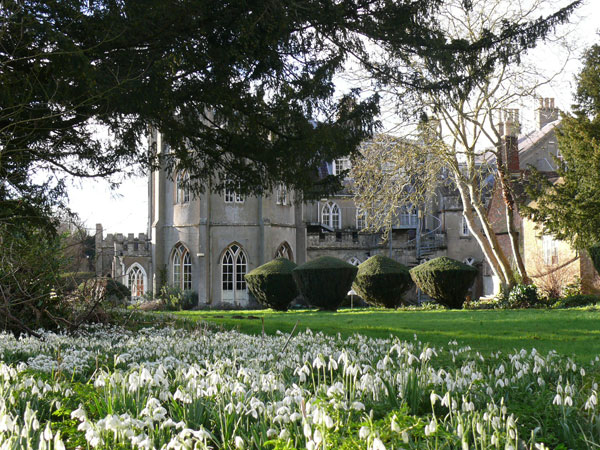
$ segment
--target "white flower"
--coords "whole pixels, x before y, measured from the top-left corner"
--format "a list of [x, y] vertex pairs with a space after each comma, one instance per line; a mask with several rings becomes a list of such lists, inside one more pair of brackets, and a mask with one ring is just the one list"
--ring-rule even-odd
[[65, 445], [60, 437], [60, 431], [56, 431], [56, 436], [54, 436], [54, 450], [65, 450]]
[[80, 404], [77, 410], [72, 411], [71, 416], [72, 419], [77, 419], [81, 421], [83, 421], [87, 419], [86, 410], [82, 407], [84, 406]]
[[429, 436], [436, 432], [437, 428], [437, 424], [434, 417], [432, 419], [428, 425], [426, 425], [425, 430], [425, 435], [428, 436]]
[[235, 446], [238, 449], [243, 449], [245, 445], [244, 440], [239, 436], [235, 436], [234, 440]]
[[50, 427], [50, 422], [47, 422], [47, 424], [42, 435], [43, 439], [48, 442], [49, 442], [52, 440], [53, 436], [53, 434]]
[[403, 431], [401, 435], [404, 443], [407, 444], [409, 443], [409, 435], [407, 431]]
[[365, 408], [364, 404], [358, 401], [354, 401], [352, 404], [351, 408], [357, 411], [363, 411]]
[[373, 450], [386, 450], [386, 448], [382, 441], [378, 438], [375, 438], [373, 441], [371, 448]]
[[311, 428], [309, 424], [305, 422], [303, 428], [303, 433], [305, 437], [305, 438], [310, 439], [312, 432]]
[[323, 437], [321, 431], [318, 429], [316, 429], [314, 433], [314, 435], [313, 440], [318, 447], [323, 440]]
[[557, 393], [555, 397], [554, 396], [553, 404], [556, 405], [562, 405], [562, 399], [561, 395]]
[[400, 432], [400, 428], [396, 420], [396, 416], [395, 414], [392, 418], [390, 426], [391, 426], [391, 431], [396, 432]]
[[364, 426], [362, 426], [359, 431], [359, 438], [362, 440], [366, 440], [370, 434], [370, 430], [368, 427]]

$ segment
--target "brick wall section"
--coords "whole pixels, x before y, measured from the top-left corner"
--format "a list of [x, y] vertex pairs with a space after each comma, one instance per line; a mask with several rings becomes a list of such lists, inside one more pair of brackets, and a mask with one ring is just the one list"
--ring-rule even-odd
[[[495, 232], [502, 250], [512, 264], [514, 264], [514, 259], [512, 256], [512, 247], [510, 241], [506, 219], [506, 215], [505, 204], [501, 189], [496, 181], [488, 208], [488, 218], [492, 227]], [[518, 234], [519, 246], [523, 249], [522, 230], [522, 224], [523, 220], [516, 209], [513, 216], [513, 223]]]

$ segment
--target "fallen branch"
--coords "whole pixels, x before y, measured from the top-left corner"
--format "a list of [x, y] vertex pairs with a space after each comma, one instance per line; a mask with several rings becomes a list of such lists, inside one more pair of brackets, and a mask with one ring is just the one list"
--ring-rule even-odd
[[286, 349], [299, 323], [299, 319], [298, 319], [295, 324], [290, 335], [287, 340], [281, 352], [279, 353], [283, 353]]

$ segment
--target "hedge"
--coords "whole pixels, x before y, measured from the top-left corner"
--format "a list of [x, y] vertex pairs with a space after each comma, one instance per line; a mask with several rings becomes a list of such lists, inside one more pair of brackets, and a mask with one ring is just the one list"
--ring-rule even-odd
[[403, 304], [402, 297], [413, 284], [408, 268], [392, 259], [382, 255], [375, 255], [370, 258], [358, 266], [358, 272], [353, 285], [354, 290], [368, 303], [375, 306], [382, 306], [388, 308], [395, 308]]
[[475, 267], [460, 262], [446, 257], [439, 257], [415, 267], [410, 270], [411, 277], [417, 286], [426, 294], [435, 300], [439, 303], [452, 309], [460, 309], [464, 303], [467, 292], [474, 282], [478, 272]]
[[299, 294], [291, 272], [298, 266], [294, 263], [286, 258], [277, 258], [253, 270], [245, 275], [245, 279], [249, 290], [260, 304], [266, 307], [281, 311], [287, 310], [293, 299]]
[[351, 287], [358, 270], [358, 268], [348, 263], [337, 258], [327, 256], [323, 256], [295, 268], [292, 272], [293, 277], [297, 287], [303, 297], [311, 306], [326, 310], [336, 311], [340, 304], [342, 303]]

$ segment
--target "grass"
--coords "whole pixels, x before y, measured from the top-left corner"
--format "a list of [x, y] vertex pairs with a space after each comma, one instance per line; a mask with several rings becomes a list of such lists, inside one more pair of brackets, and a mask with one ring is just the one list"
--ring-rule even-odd
[[413, 339], [415, 334], [423, 341], [436, 346], [446, 346], [450, 340], [455, 340], [485, 354], [500, 350], [506, 353], [515, 350], [535, 348], [544, 352], [553, 350], [582, 362], [588, 362], [600, 354], [600, 312], [580, 309], [560, 310], [510, 310], [450, 311], [446, 310], [418, 311], [371, 309], [342, 309], [335, 313], [312, 310], [298, 310], [283, 312], [268, 310], [236, 311], [184, 311], [172, 313], [184, 318], [212, 323], [227, 329], [236, 329], [244, 333], [253, 334], [262, 334], [262, 317], [264, 321], [264, 332], [271, 335], [277, 332], [290, 333], [297, 321], [299, 331], [309, 328], [315, 331], [346, 336], [358, 333], [373, 337], [386, 337], [393, 335], [406, 340]]

